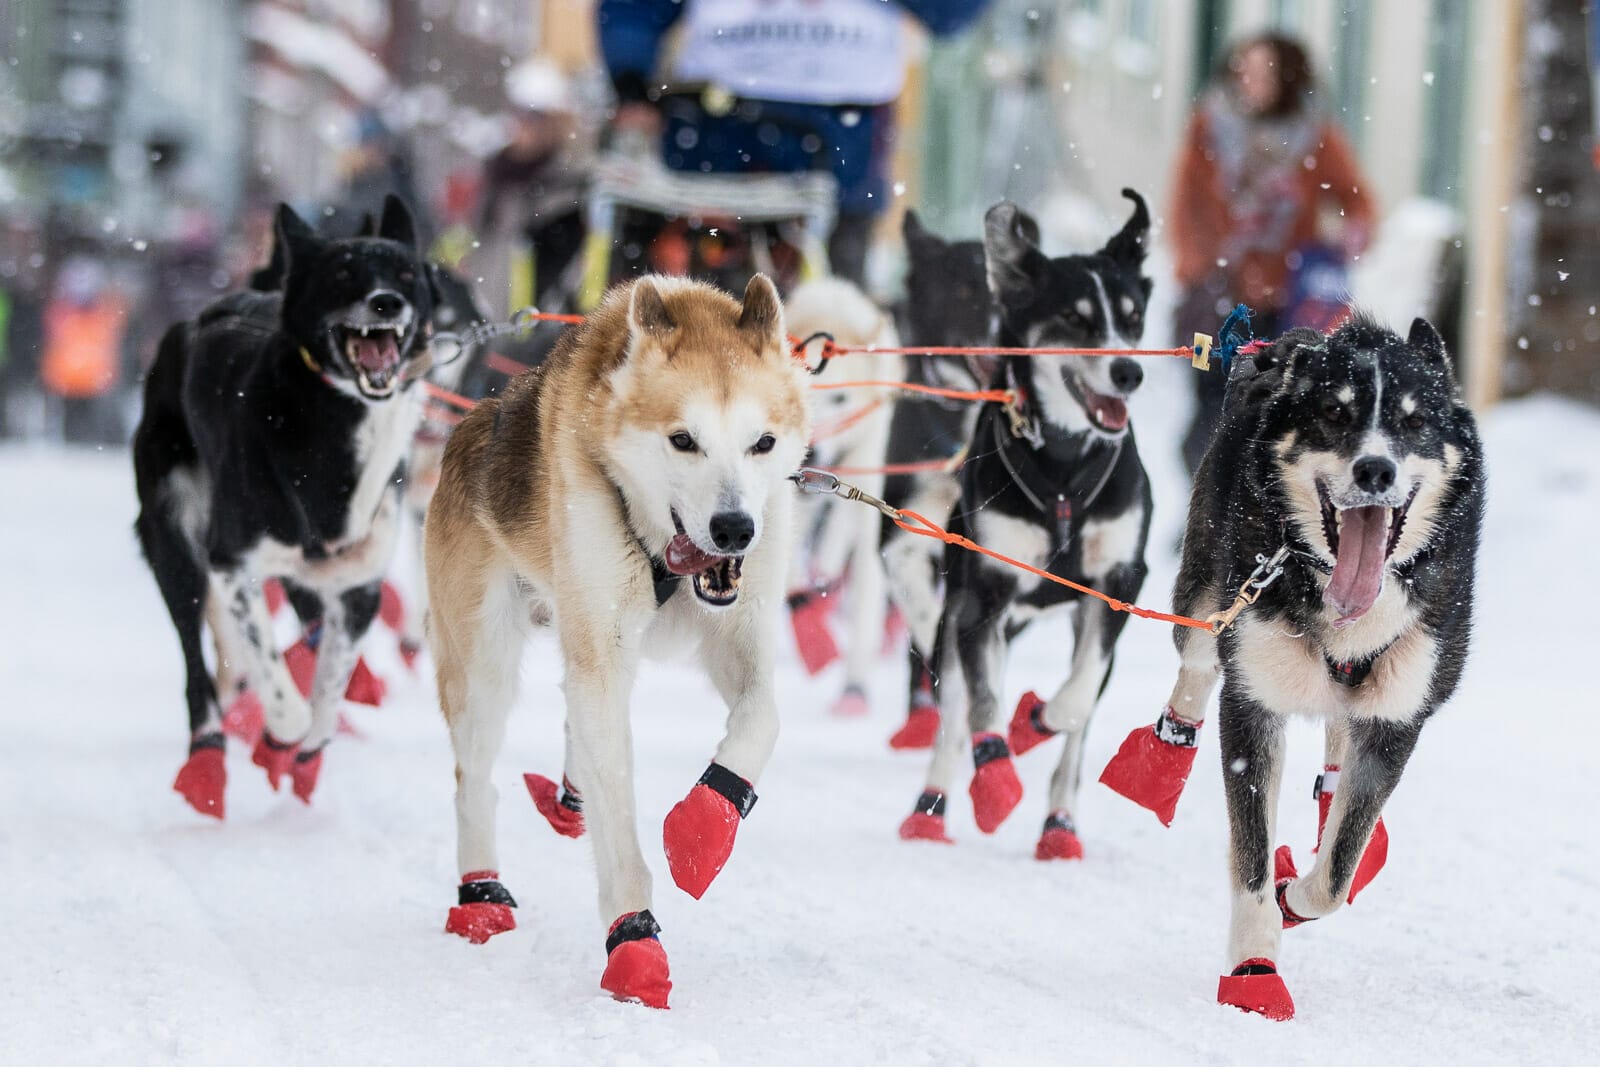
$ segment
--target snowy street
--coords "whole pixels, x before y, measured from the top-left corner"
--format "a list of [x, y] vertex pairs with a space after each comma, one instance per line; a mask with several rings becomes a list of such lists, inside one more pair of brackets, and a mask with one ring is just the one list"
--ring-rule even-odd
[[[231, 743], [226, 823], [200, 818], [169, 788], [186, 746], [179, 649], [130, 531], [136, 505], [126, 453], [0, 448], [5, 609], [0, 621], [0, 899], [9, 918], [0, 942], [0, 1058], [9, 1063], [585, 1063], [1576, 1062], [1589, 1059], [1600, 1015], [1600, 868], [1593, 825], [1592, 680], [1599, 573], [1592, 528], [1600, 512], [1600, 414], [1566, 401], [1541, 398], [1504, 404], [1486, 420], [1491, 497], [1480, 568], [1477, 636], [1462, 691], [1428, 728], [1385, 818], [1392, 838], [1389, 865], [1352, 908], [1286, 935], [1280, 964], [1299, 1013], [1282, 1025], [1216, 1006], [1228, 911], [1216, 729], [1208, 723], [1196, 772], [1171, 830], [1093, 781], [1126, 732], [1159, 712], [1175, 663], [1166, 626], [1133, 620], [1090, 736], [1081, 824], [1086, 860], [1043, 865], [1032, 858], [1057, 742], [1018, 759], [1028, 796], [993, 839], [977, 833], [964, 792], [951, 798], [952, 848], [899, 842], [894, 831], [920, 790], [926, 756], [888, 751], [903, 686], [898, 660], [885, 659], [867, 720], [839, 722], [827, 715], [838, 677], [806, 678], [791, 652], [783, 658], [784, 734], [729, 866], [701, 903], [673, 887], [661, 853], [660, 820], [699, 776], [722, 724], [711, 686], [684, 666], [647, 668], [633, 700], [641, 830], [675, 985], [668, 1013], [613, 1002], [597, 988], [604, 959], [588, 844], [556, 837], [527, 800], [522, 771], [559, 772], [560, 700], [551, 645], [529, 648], [522, 701], [497, 772], [503, 881], [519, 900], [518, 929], [478, 948], [442, 932], [455, 892], [452, 756], [427, 677], [408, 674], [381, 624], [368, 635], [368, 660], [391, 684], [385, 707], [349, 711], [363, 738], [341, 737], [329, 752], [313, 807], [269, 790], [241, 744]], [[1146, 606], [1165, 608], [1184, 489], [1174, 473], [1178, 368], [1162, 368], [1133, 409], [1158, 493]], [[1321, 727], [1295, 724], [1279, 821], [1305, 866], [1314, 836]], [[1059, 621], [1024, 637], [1007, 678], [1006, 708], [1024, 687], [1056, 685], [1070, 637]]]

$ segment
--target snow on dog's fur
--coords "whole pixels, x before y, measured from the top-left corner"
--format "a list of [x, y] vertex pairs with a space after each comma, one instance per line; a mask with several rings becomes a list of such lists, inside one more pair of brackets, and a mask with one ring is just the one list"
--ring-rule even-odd
[[791, 543], [794, 490], [785, 481], [804, 455], [808, 433], [804, 370], [790, 355], [781, 304], [769, 279], [758, 274], [740, 302], [703, 284], [650, 276], [613, 289], [586, 322], [565, 334], [546, 362], [473, 410], [452, 435], [426, 526], [425, 549], [432, 610], [428, 628], [441, 702], [456, 753], [460, 907], [452, 910], [448, 928], [478, 941], [512, 926], [513, 900], [498, 880], [491, 771], [517, 685], [520, 651], [533, 619], [553, 619], [565, 665], [567, 758], [560, 804], [570, 820], [557, 828], [593, 837], [608, 961], [601, 985], [615, 995], [665, 1007], [670, 983], [651, 908], [651, 878], [636, 837], [628, 702], [640, 656], [694, 649], [729, 710], [726, 733], [703, 779], [668, 816], [663, 837], [676, 884], [699, 898], [726, 860], [778, 733], [773, 675], [777, 619]]
[[[878, 656], [886, 602], [883, 569], [878, 549], [880, 516], [870, 508], [845, 504], [831, 498], [811, 496], [802, 505], [799, 533], [809, 550], [797, 553], [790, 583], [798, 598], [815, 595], [814, 590], [836, 587], [848, 574], [848, 632], [844, 653], [846, 685], [835, 711], [846, 714], [866, 712], [866, 679]], [[810, 399], [814, 437], [810, 465], [844, 470], [847, 480], [874, 496], [883, 496], [885, 458], [895, 395], [892, 390], [878, 389], [811, 390]], [[803, 339], [824, 331], [839, 345], [896, 347], [899, 341], [891, 317], [848, 280], [829, 278], [804, 283], [793, 292], [785, 305], [790, 334]], [[848, 353], [834, 357], [812, 381], [820, 385], [852, 381], [898, 381], [903, 375], [903, 359], [897, 354]], [[819, 357], [821, 342], [812, 342], [806, 352], [813, 364]]]

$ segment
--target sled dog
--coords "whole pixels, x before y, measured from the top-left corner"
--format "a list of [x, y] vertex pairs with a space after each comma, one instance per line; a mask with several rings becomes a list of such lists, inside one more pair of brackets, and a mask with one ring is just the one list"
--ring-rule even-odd
[[[416, 250], [412, 217], [401, 200], [388, 198], [375, 236], [320, 238], [286, 205], [278, 209], [275, 238], [283, 260], [280, 291], [236, 293], [167, 330], [145, 383], [144, 410], [132, 447], [140, 506], [136, 532], [175, 625], [186, 662], [190, 755], [174, 786], [198, 811], [221, 818], [224, 813], [224, 743], [216, 684], [202, 656], [202, 627], [209, 623], [218, 651], [217, 676], [246, 684], [263, 704], [265, 729], [253, 755], [275, 789], [286, 774], [303, 801], [312, 795], [356, 658], [356, 647], [378, 607], [380, 579], [389, 564], [398, 527], [405, 462], [421, 412], [417, 380], [427, 371], [433, 297], [425, 264]], [[318, 653], [309, 699], [302, 697], [275, 645], [261, 582], [281, 577], [299, 616], [313, 622]]]
[[517, 686], [521, 649], [533, 623], [548, 620], [555, 629], [565, 667], [566, 758], [562, 785], [530, 775], [528, 788], [558, 831], [592, 837], [608, 959], [600, 984], [615, 996], [665, 1008], [671, 981], [652, 908], [651, 879], [636, 836], [629, 703], [640, 655], [676, 649], [694, 651], [729, 710], [724, 738], [700, 781], [666, 817], [662, 838], [675, 884], [699, 899], [724, 865], [778, 733], [772, 667], [792, 535], [793, 489], [786, 481], [805, 453], [809, 433], [804, 367], [791, 356], [778, 294], [768, 277], [756, 275], [739, 301], [704, 284], [650, 275], [613, 289], [587, 321], [564, 334], [546, 361], [473, 409], [447, 444], [440, 481], [425, 523], [425, 554], [431, 605], [428, 635], [457, 764], [459, 906], [451, 910], [446, 929], [478, 941], [514, 926], [514, 900], [499, 880], [490, 774]]
[[[1175, 628], [1182, 667], [1158, 727], [1135, 732], [1113, 764], [1126, 784], [1170, 779], [1157, 793], [1175, 800], [1183, 778], [1167, 771], [1172, 756], [1191, 753], [1205, 704], [1220, 672], [1220, 742], [1229, 821], [1233, 905], [1220, 1002], [1282, 1019], [1293, 1014], [1293, 1003], [1276, 967], [1281, 930], [1328, 915], [1353, 898], [1381, 868], [1388, 847], [1379, 814], [1400, 778], [1424, 724], [1454, 692], [1464, 666], [1471, 621], [1475, 564], [1485, 493], [1485, 470], [1474, 418], [1459, 398], [1443, 341], [1430, 322], [1417, 318], [1404, 338], [1360, 316], [1329, 336], [1300, 329], [1234, 366], [1220, 428], [1196, 475], [1174, 600], [1176, 612], [1202, 619], [1229, 606], [1252, 575], [1261, 595], [1219, 639], [1202, 630]], [[1326, 765], [1316, 784], [1320, 823], [1316, 864], [1301, 878], [1286, 846], [1273, 852], [1286, 716], [1309, 715], [1326, 723]]]
[[[992, 834], [1020, 802], [1023, 791], [1011, 758], [1061, 733], [1065, 737], [1036, 854], [1040, 860], [1081, 858], [1075, 815], [1086, 729], [1111, 670], [1114, 648], [1128, 617], [1099, 600], [953, 545], [945, 552], [946, 588], [935, 640], [934, 681], [942, 722], [924, 789], [901, 829], [902, 838], [946, 840], [944, 810], [951, 783], [969, 741], [975, 770], [969, 789], [978, 828]], [[1127, 602], [1135, 599], [1147, 574], [1144, 555], [1151, 513], [1151, 492], [1130, 424], [1127, 400], [1143, 381], [1143, 367], [1129, 356], [1006, 356], [994, 383], [1016, 392], [1016, 402], [987, 402], [979, 416], [960, 476], [961, 493], [949, 529], [1023, 562]], [[1141, 336], [1152, 281], [1141, 272], [1150, 220], [1143, 199], [1132, 190], [1123, 190], [1135, 210], [1121, 229], [1095, 254], [1047, 257], [1034, 240], [1038, 227], [1013, 204], [1002, 202], [985, 215], [985, 249], [989, 288], [998, 308], [997, 344], [1007, 347], [1132, 347]], [[1018, 704], [1006, 736], [997, 731], [1008, 643], [1043, 611], [1074, 607], [1074, 640], [1069, 676], [1047, 702], [1028, 692]]]

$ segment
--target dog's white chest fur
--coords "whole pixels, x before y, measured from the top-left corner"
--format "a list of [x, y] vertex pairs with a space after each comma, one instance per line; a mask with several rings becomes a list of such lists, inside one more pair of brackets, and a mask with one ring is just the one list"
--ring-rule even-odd
[[[1411, 719], [1425, 702], [1438, 656], [1437, 641], [1416, 623], [1416, 612], [1405, 592], [1403, 583], [1391, 573], [1387, 575], [1382, 593], [1364, 617], [1342, 631], [1328, 628], [1322, 641], [1290, 630], [1284, 620], [1261, 621], [1246, 611], [1237, 622], [1237, 649], [1231, 663], [1252, 698], [1269, 708], [1282, 709], [1312, 717], [1380, 718], [1401, 721]], [[1353, 689], [1334, 681], [1327, 661], [1357, 661], [1382, 649], [1363, 684]]]

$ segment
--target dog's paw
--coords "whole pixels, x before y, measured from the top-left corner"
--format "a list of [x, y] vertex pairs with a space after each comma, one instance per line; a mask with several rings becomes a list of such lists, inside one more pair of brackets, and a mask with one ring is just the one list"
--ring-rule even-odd
[[1312, 920], [1297, 914], [1289, 907], [1286, 897], [1288, 889], [1299, 877], [1290, 846], [1282, 845], [1274, 851], [1274, 878], [1276, 902], [1281, 914], [1282, 929], [1290, 929]]
[[648, 910], [625, 914], [613, 923], [607, 941], [607, 963], [601, 979], [601, 987], [618, 1000], [638, 1002], [653, 1008], [667, 1010], [671, 984], [667, 956], [658, 938], [660, 927]]
[[358, 657], [345, 691], [345, 698], [352, 702], [378, 708], [386, 697], [387, 685], [371, 671], [363, 657]]
[[1051, 812], [1045, 821], [1044, 828], [1035, 850], [1035, 858], [1040, 861], [1061, 860], [1078, 860], [1083, 858], [1084, 850], [1069, 814], [1064, 811]]
[[1188, 723], [1177, 719], [1168, 708], [1154, 727], [1139, 727], [1129, 734], [1100, 776], [1100, 782], [1114, 791], [1155, 814], [1163, 826], [1170, 826], [1197, 753], [1197, 733], [1200, 723]]
[[559, 790], [556, 783], [547, 777], [527, 772], [524, 776], [525, 785], [538, 810], [546, 819], [557, 833], [570, 838], [580, 838], [585, 831], [581, 797], [564, 777]]
[[1012, 753], [1019, 756], [1053, 737], [1058, 732], [1045, 725], [1042, 716], [1046, 703], [1032, 689], [1022, 695], [1009, 725], [1008, 740]]
[[1373, 881], [1386, 864], [1389, 840], [1386, 828], [1380, 815], [1377, 821], [1369, 841], [1357, 866], [1347, 898], [1347, 903], [1353, 903], [1357, 895]]
[[252, 747], [258, 742], [264, 729], [265, 719], [264, 709], [259, 698], [254, 691], [247, 689], [238, 694], [229, 704], [222, 717], [223, 732], [240, 740]]
[[833, 600], [820, 591], [808, 591], [789, 595], [788, 599], [791, 625], [802, 662], [809, 675], [817, 675], [839, 657], [840, 652], [828, 626], [828, 619], [832, 609]]
[[291, 773], [293, 761], [298, 749], [298, 744], [280, 742], [273, 737], [270, 732], [263, 732], [252, 753], [252, 762], [265, 770], [269, 784], [275, 792], [279, 790], [281, 778]]
[[955, 842], [947, 834], [945, 821], [946, 799], [944, 793], [933, 790], [926, 790], [920, 795], [912, 813], [901, 824], [898, 832], [900, 839], [909, 841], [918, 840], [950, 844]]
[[1231, 973], [1220, 978], [1217, 995], [1219, 1004], [1262, 1015], [1276, 1021], [1284, 1021], [1294, 1018], [1294, 1005], [1286, 986], [1272, 961], [1264, 958], [1252, 958], [1242, 962]]
[[889, 746], [896, 750], [919, 750], [931, 748], [936, 740], [940, 722], [940, 716], [937, 708], [929, 705], [918, 705], [911, 709], [905, 722], [889, 740]]
[[323, 760], [323, 748], [310, 752], [300, 751], [296, 753], [292, 764], [289, 769], [293, 794], [304, 803], [309, 805], [317, 785]]
[[852, 685], [847, 687], [831, 708], [832, 715], [839, 718], [860, 718], [866, 716], [871, 710], [865, 693], [860, 687]]
[[669, 812], [663, 827], [664, 848], [674, 883], [696, 899], [700, 899], [731, 856], [739, 824], [754, 805], [756, 796], [749, 782], [718, 764], [712, 763], [689, 794]]
[[969, 790], [973, 805], [975, 821], [982, 833], [993, 834], [1019, 804], [1023, 795], [1023, 788], [1004, 738], [993, 732], [972, 735], [975, 771]]
[[458, 892], [458, 906], [450, 908], [444, 931], [466, 938], [473, 944], [483, 944], [496, 934], [515, 929], [515, 900], [499, 881], [497, 871], [477, 871], [464, 874]]
[[210, 734], [191, 742], [189, 757], [174, 779], [173, 787], [197, 812], [222, 820], [225, 816], [224, 798], [226, 782], [226, 771], [224, 758], [225, 742], [221, 734]]

